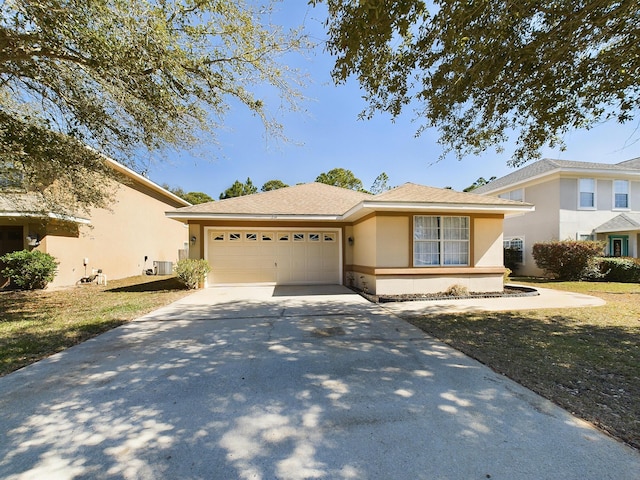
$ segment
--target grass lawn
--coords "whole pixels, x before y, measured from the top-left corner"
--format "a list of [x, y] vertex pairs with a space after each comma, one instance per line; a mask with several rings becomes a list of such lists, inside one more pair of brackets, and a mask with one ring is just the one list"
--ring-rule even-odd
[[582, 293], [603, 298], [608, 304], [598, 307], [439, 315], [406, 318], [424, 331], [518, 382], [636, 448], [640, 448], [640, 284], [574, 282], [524, 281], [518, 279], [517, 283]]
[[107, 287], [93, 284], [57, 289], [26, 292], [18, 291], [0, 291], [0, 375], [4, 375], [52, 354], [63, 350], [185, 296], [190, 292], [174, 277], [137, 276], [109, 282]]

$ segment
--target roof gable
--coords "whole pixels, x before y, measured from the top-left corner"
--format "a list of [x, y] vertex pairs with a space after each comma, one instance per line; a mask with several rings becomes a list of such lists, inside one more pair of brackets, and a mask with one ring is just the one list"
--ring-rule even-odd
[[474, 190], [474, 193], [481, 194], [498, 191], [534, 178], [562, 171], [587, 171], [614, 172], [640, 174], [640, 158], [613, 164], [552, 159], [543, 159], [519, 169], [509, 174], [480, 187]]
[[598, 233], [632, 231], [640, 230], [640, 214], [634, 213], [622, 213], [611, 219], [593, 230]]
[[459, 192], [451, 189], [447, 189], [425, 186], [412, 183], [406, 183], [400, 186], [382, 193], [375, 196], [375, 200], [387, 202], [414, 203], [450, 204], [471, 205], [522, 205], [522, 202], [517, 202], [509, 200], [484, 196], [473, 193], [463, 192]]

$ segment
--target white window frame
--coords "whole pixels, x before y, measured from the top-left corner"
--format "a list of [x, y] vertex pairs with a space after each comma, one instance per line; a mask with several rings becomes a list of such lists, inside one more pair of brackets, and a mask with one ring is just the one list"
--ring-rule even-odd
[[[622, 211], [626, 211], [630, 210], [629, 206], [630, 196], [630, 183], [628, 180], [614, 179], [612, 186], [612, 210]], [[626, 195], [626, 206], [620, 207], [616, 206], [616, 196], [618, 193]], [[616, 189], [617, 184], [623, 184], [623, 182], [626, 186], [625, 192], [617, 192]]]
[[[470, 254], [471, 221], [469, 216], [441, 215], [415, 215], [413, 218], [413, 267], [464, 267], [470, 265]], [[466, 219], [466, 238], [446, 238], [444, 223], [446, 218]], [[431, 218], [436, 219], [437, 223], [436, 235], [430, 238], [418, 239], [417, 224], [417, 218]], [[427, 244], [437, 245], [438, 263], [420, 263], [417, 259], [419, 253], [417, 250], [418, 245]], [[465, 263], [446, 263], [447, 245], [451, 246], [452, 244], [465, 245], [465, 252], [461, 253], [467, 258]]]
[[525, 191], [524, 193], [524, 188], [520, 188], [518, 189], [512, 190], [508, 192], [498, 195], [499, 198], [517, 201], [524, 202], [524, 197]]
[[[577, 202], [579, 210], [596, 210], [597, 202], [597, 180], [594, 178], [579, 178], [577, 182], [578, 184], [578, 195]], [[593, 196], [593, 204], [590, 206], [582, 206], [582, 193], [591, 193]], [[591, 191], [582, 189], [582, 181], [589, 181], [593, 182], [593, 190]]]

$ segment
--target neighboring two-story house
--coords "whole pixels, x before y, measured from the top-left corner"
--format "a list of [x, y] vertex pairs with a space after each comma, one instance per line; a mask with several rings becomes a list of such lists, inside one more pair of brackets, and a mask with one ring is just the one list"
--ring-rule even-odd
[[[118, 174], [119, 182], [114, 182], [115, 198], [108, 208], [94, 208], [85, 216], [60, 215], [44, 211], [38, 195], [3, 188], [0, 180], [0, 255], [23, 249], [36, 249], [53, 255], [59, 263], [57, 275], [50, 286], [71, 286], [100, 268], [109, 280], [142, 274], [143, 270], [152, 268], [157, 260], [165, 268], [179, 258], [179, 251], [188, 249], [188, 230], [186, 226], [165, 217], [164, 212], [168, 209], [189, 206], [188, 202], [114, 160], [105, 158], [106, 164]], [[0, 288], [7, 281], [0, 274]]]
[[640, 252], [640, 157], [615, 164], [611, 164], [545, 159], [541, 160], [478, 188], [473, 192], [535, 204], [535, 212], [520, 216], [505, 218], [504, 227], [504, 246], [520, 250], [522, 254], [517, 273], [524, 275], [539, 275], [542, 271], [536, 267], [532, 254], [532, 244], [554, 240], [602, 240], [606, 242], [606, 255], [638, 257]]

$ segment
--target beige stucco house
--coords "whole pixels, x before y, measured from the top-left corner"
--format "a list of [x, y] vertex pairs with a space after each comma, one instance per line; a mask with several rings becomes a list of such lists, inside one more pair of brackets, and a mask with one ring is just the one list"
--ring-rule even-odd
[[514, 216], [505, 220], [504, 231], [505, 246], [521, 250], [521, 261], [516, 273], [526, 275], [539, 275], [543, 273], [535, 264], [532, 254], [532, 247], [535, 243], [556, 240], [602, 240], [606, 242], [606, 255], [639, 257], [640, 251], [640, 158], [613, 164], [544, 159], [534, 163], [476, 189], [474, 193], [527, 202], [535, 205], [535, 213], [524, 216]]
[[164, 213], [167, 209], [186, 206], [190, 204], [144, 177], [110, 159], [105, 159], [108, 165], [119, 173], [122, 181], [118, 183], [114, 203], [107, 209], [94, 209], [86, 216], [56, 215], [43, 212], [33, 197], [28, 194], [0, 192], [0, 255], [25, 248], [41, 250], [54, 256], [59, 263], [57, 275], [50, 286], [66, 286], [76, 284], [80, 279], [96, 270], [101, 269], [108, 280], [141, 274], [144, 269], [153, 269], [153, 262], [166, 262], [160, 266], [166, 268], [169, 262], [176, 263], [180, 249], [187, 249], [188, 231], [186, 226], [166, 218]]
[[176, 209], [168, 212], [166, 217], [189, 224], [190, 258], [205, 258], [213, 266], [207, 280], [208, 285], [246, 283], [291, 284], [340, 284], [351, 285], [379, 294], [440, 292], [455, 284], [463, 285], [471, 291], [490, 292], [502, 290], [504, 268], [502, 228], [505, 216], [533, 211], [533, 206], [525, 203], [423, 186], [409, 183], [377, 195], [362, 193], [318, 183], [309, 183], [262, 193]]

